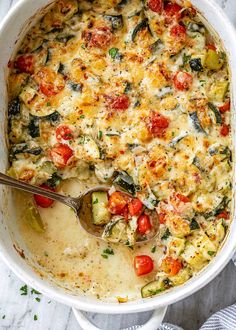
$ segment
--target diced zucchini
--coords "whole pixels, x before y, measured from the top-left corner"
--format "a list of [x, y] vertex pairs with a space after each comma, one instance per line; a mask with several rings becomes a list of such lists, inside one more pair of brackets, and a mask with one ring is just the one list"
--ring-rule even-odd
[[122, 217], [114, 217], [114, 219], [107, 224], [105, 228], [104, 232], [102, 236], [107, 241], [115, 243], [122, 242], [124, 243], [128, 241], [127, 230], [127, 224]]
[[205, 63], [205, 67], [206, 67], [211, 70], [217, 70], [221, 69], [224, 63], [224, 61], [220, 59], [220, 58], [219, 54], [215, 51], [211, 49], [210, 48], [207, 52]]
[[196, 32], [192, 34], [192, 36], [194, 39], [194, 49], [198, 51], [201, 51], [205, 49], [206, 43], [206, 38], [204, 34], [203, 36], [203, 34], [199, 32]]
[[196, 111], [192, 112], [189, 115], [193, 125], [196, 131], [200, 133], [206, 134], [206, 132], [203, 128], [198, 117], [198, 115]]
[[168, 248], [169, 254], [175, 258], [178, 258], [183, 251], [184, 251], [185, 245], [186, 240], [182, 238], [172, 237], [168, 244]]
[[180, 285], [184, 283], [189, 279], [191, 274], [190, 273], [190, 269], [188, 268], [185, 268], [181, 269], [177, 275], [173, 276], [170, 277], [170, 279], [174, 286]]
[[122, 171], [118, 173], [118, 174], [113, 182], [115, 184], [116, 184], [131, 194], [134, 195], [137, 189], [137, 187], [134, 183], [133, 179], [127, 172], [123, 171]]
[[20, 100], [22, 100], [26, 106], [30, 106], [29, 105], [33, 99], [34, 99], [37, 94], [37, 91], [29, 86], [25, 86], [19, 96]]
[[43, 233], [45, 230], [45, 228], [38, 210], [34, 204], [32, 203], [34, 202], [29, 202], [26, 208], [24, 213], [24, 217], [25, 219], [32, 229], [39, 233]]
[[98, 159], [100, 158], [100, 151], [96, 142], [89, 136], [86, 136], [84, 140], [84, 148], [89, 158], [91, 158], [91, 160]]
[[206, 233], [210, 239], [214, 244], [219, 245], [223, 240], [225, 236], [225, 229], [222, 223], [222, 221], [221, 219], [216, 222], [218, 223], [213, 223], [206, 229]]
[[141, 288], [141, 294], [143, 298], [151, 297], [156, 295], [161, 292], [165, 290], [164, 284], [162, 280], [155, 280], [157, 281], [153, 281], [147, 284]]
[[8, 106], [8, 113], [9, 117], [15, 117], [19, 115], [20, 115], [20, 110], [21, 106], [20, 105], [20, 101], [18, 97], [17, 97], [11, 101]]
[[123, 16], [121, 15], [105, 15], [104, 18], [109, 21], [110, 21], [113, 29], [115, 30], [123, 28]]
[[172, 140], [169, 144], [169, 145], [171, 148], [175, 148], [178, 143], [187, 136], [188, 136], [188, 133], [184, 132], [186, 133], [181, 134], [178, 136], [177, 136], [174, 138]]
[[195, 248], [193, 244], [187, 243], [184, 251], [181, 255], [182, 258], [192, 267], [197, 270], [201, 270], [205, 265], [207, 260], [200, 252], [197, 248]]
[[217, 124], [222, 124], [222, 119], [221, 114], [219, 110], [213, 103], [209, 102], [208, 105], [208, 106], [213, 112], [215, 116], [216, 125]]
[[229, 82], [227, 81], [218, 81], [213, 84], [212, 85], [210, 90], [208, 94], [208, 97], [210, 101], [221, 102], [223, 102], [226, 94], [228, 90], [229, 84]]
[[200, 235], [197, 233], [191, 243], [193, 244], [198, 251], [202, 254], [205, 259], [210, 260], [212, 259], [212, 255], [207, 252], [211, 251], [214, 253], [217, 251], [216, 247], [208, 237], [206, 234]]
[[92, 207], [93, 219], [93, 223], [96, 225], [102, 225], [107, 224], [110, 220], [111, 214], [108, 209], [108, 200], [107, 193], [105, 192], [93, 192], [92, 195]]
[[133, 42], [135, 41], [136, 37], [140, 31], [144, 30], [146, 27], [149, 31], [148, 19], [146, 18], [144, 18], [141, 22], [137, 24], [137, 25], [134, 29], [132, 33], [132, 37], [131, 37]]

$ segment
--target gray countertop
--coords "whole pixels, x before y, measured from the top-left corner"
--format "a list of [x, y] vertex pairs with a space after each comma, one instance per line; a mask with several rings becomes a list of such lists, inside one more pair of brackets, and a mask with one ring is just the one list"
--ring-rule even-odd
[[[22, 295], [20, 289], [24, 284], [0, 261], [1, 276], [0, 279], [0, 329], [49, 330], [81, 330], [76, 321], [70, 308], [64, 305], [50, 300], [46, 297], [32, 293], [29, 287], [27, 295]], [[227, 306], [236, 302], [236, 268], [231, 261], [217, 278], [200, 291], [180, 302], [176, 303], [169, 307], [165, 319], [166, 322], [172, 323], [180, 326], [187, 330], [197, 330], [211, 314]], [[149, 317], [151, 313], [142, 313], [123, 316], [112, 316], [93, 314], [88, 315], [102, 330], [117, 330], [135, 324], [143, 324]], [[236, 0], [216, 0], [221, 6], [236, 26]], [[9, 9], [18, 0], [0, 0], [0, 20]]]

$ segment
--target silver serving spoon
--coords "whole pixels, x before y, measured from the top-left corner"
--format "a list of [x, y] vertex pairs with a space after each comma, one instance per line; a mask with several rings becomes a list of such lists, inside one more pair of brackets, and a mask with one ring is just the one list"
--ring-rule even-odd
[[[11, 187], [17, 189], [25, 191], [33, 194], [37, 194], [51, 199], [62, 203], [68, 206], [74, 210], [77, 217], [84, 230], [97, 238], [103, 239], [102, 234], [105, 228], [93, 224], [92, 205], [92, 192], [104, 191], [108, 192], [110, 188], [109, 186], [100, 185], [92, 188], [88, 189], [79, 196], [75, 198], [74, 197], [66, 196], [44, 189], [40, 187], [31, 185], [15, 179], [7, 175], [0, 173], [0, 183]], [[135, 242], [137, 243], [147, 242], [155, 237], [157, 233], [155, 229], [155, 233], [146, 239], [138, 240]]]

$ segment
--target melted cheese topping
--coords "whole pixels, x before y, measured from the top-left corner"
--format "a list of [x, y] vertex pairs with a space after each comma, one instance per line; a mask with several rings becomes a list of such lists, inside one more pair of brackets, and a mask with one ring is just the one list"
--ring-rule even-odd
[[[9, 130], [11, 173], [19, 179], [37, 185], [43, 184], [56, 186], [59, 180], [68, 180], [74, 188], [75, 177], [82, 185], [88, 184], [90, 176], [95, 176], [97, 181], [111, 184], [115, 173], [124, 171], [132, 179], [134, 187], [139, 187], [135, 194], [150, 209], [150, 196], [156, 199], [155, 207], [151, 207], [158, 216], [159, 228], [158, 238], [144, 248], [145, 254], [151, 255], [155, 262], [155, 271], [146, 277], [137, 280], [130, 265], [139, 248], [133, 250], [112, 244], [115, 255], [101, 261], [101, 251], [85, 254], [83, 260], [90, 265], [83, 274], [89, 278], [89, 283], [95, 283], [96, 290], [82, 289], [104, 299], [131, 292], [131, 298], [138, 297], [140, 287], [154, 278], [159, 283], [158, 292], [183, 283], [212, 259], [223, 241], [229, 223], [232, 171], [230, 123], [230, 86], [227, 57], [219, 40], [204, 24], [202, 18], [187, 1], [171, 1], [158, 7], [163, 1], [151, 0], [144, 3], [138, 0], [118, 1], [97, 0], [93, 1], [60, 0], [55, 3], [41, 20], [26, 35], [15, 58], [10, 62], [9, 89]], [[44, 234], [34, 234], [36, 245], [31, 238], [32, 231], [27, 224], [23, 224], [23, 235], [32, 252], [38, 256], [42, 265], [56, 277], [61, 269], [74, 290], [80, 281], [80, 272], [75, 263], [83, 264], [77, 242], [87, 235], [79, 232], [70, 240], [70, 236], [77, 225], [66, 221], [57, 229], [57, 225], [63, 218], [60, 212], [61, 206], [55, 204], [50, 209], [40, 210], [46, 229]], [[118, 293], [108, 289], [108, 268], [117, 275], [111, 280], [119, 288]], [[99, 278], [93, 273], [91, 263], [98, 265], [102, 269], [106, 269]], [[130, 283], [119, 275], [119, 269], [125, 269], [130, 272]], [[71, 277], [71, 264], [64, 256], [76, 250]], [[51, 252], [46, 261], [42, 251], [49, 248]], [[100, 244], [90, 239], [91, 246]], [[60, 245], [52, 238], [60, 237]], [[127, 266], [127, 254], [131, 262]], [[176, 271], [176, 263], [182, 267]], [[71, 216], [69, 211], [64, 219]], [[70, 193], [69, 183], [66, 192]]]

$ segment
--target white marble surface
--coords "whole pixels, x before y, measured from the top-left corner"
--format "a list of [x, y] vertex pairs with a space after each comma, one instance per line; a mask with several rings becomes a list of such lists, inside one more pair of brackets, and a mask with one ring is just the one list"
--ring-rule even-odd
[[[0, 329], [19, 330], [17, 329], [29, 330], [81, 330], [76, 321], [70, 308], [56, 302], [52, 301], [41, 295], [31, 294], [31, 288], [28, 288], [28, 295], [21, 295], [20, 288], [24, 285], [0, 260]], [[219, 276], [211, 283], [197, 293], [186, 299], [169, 307], [165, 321], [181, 326], [186, 330], [197, 330], [204, 321], [214, 312], [233, 303], [236, 303], [236, 267], [231, 262]], [[111, 316], [92, 314], [89, 315], [92, 320], [104, 330], [118, 330], [132, 324], [143, 324], [149, 317], [151, 313], [142, 313], [123, 316]], [[236, 27], [236, 0], [216, 0], [221, 5]], [[4, 17], [5, 13], [19, 0], [0, 0], [0, 20]], [[35, 315], [37, 315], [37, 320], [33, 320]], [[39, 297], [40, 301], [35, 300]]]

